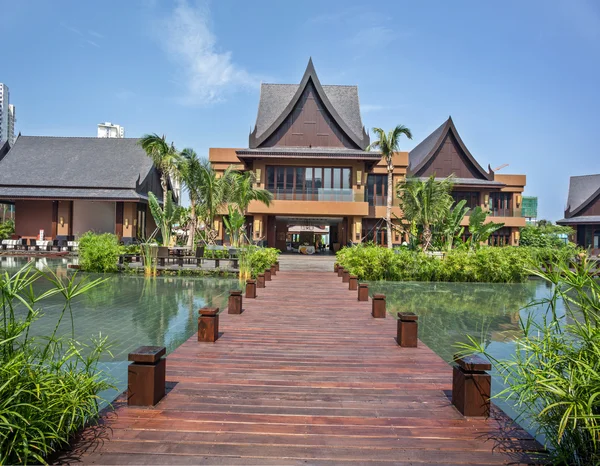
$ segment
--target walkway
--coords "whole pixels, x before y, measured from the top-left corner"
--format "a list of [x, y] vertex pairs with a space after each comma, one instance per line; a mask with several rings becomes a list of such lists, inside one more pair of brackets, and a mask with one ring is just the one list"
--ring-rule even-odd
[[316, 273], [280, 271], [254, 301], [244, 299], [242, 315], [221, 314], [221, 338], [214, 344], [198, 343], [196, 334], [167, 358], [168, 395], [154, 408], [129, 408], [120, 400], [115, 413], [108, 415], [103, 426], [87, 431], [81, 443], [66, 461], [102, 464], [332, 464], [493, 464], [532, 462], [522, 450], [539, 447], [530, 437], [494, 409], [494, 419], [464, 419], [450, 403], [451, 369], [443, 360], [422, 344], [416, 349], [399, 348], [395, 341], [395, 320], [389, 316], [385, 319], [373, 319], [370, 315], [371, 302], [361, 302], [333, 272]]

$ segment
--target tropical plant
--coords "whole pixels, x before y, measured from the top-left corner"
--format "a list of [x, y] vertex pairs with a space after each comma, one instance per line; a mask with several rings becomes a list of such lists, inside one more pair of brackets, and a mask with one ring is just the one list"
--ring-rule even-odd
[[118, 270], [118, 260], [121, 253], [121, 249], [116, 235], [110, 233], [98, 234], [91, 232], [87, 232], [79, 238], [79, 264], [82, 270], [101, 273], [114, 272]]
[[430, 248], [432, 240], [432, 227], [440, 224], [448, 217], [450, 209], [454, 201], [450, 193], [453, 185], [453, 177], [450, 176], [441, 180], [436, 180], [432, 174], [426, 182], [415, 178], [407, 178], [397, 186], [397, 194], [400, 200], [400, 207], [403, 213], [404, 219], [409, 223], [415, 222], [417, 225], [422, 227], [422, 248], [426, 251]]
[[503, 227], [505, 223], [499, 223], [491, 222], [485, 223], [488, 215], [479, 205], [472, 210], [469, 219], [469, 232], [471, 236], [468, 241], [469, 249], [473, 250], [480, 247], [481, 243], [487, 242], [491, 234]]
[[163, 205], [167, 204], [167, 195], [169, 184], [169, 180], [177, 176], [181, 158], [173, 143], [168, 144], [164, 135], [161, 137], [154, 133], [145, 135], [137, 142], [152, 160], [160, 174], [160, 178], [163, 195]]
[[273, 194], [269, 191], [265, 189], [255, 187], [256, 179], [254, 172], [250, 171], [244, 172], [237, 172], [233, 174], [233, 189], [231, 195], [231, 200], [238, 208], [241, 214], [245, 214], [251, 201], [255, 200], [269, 206], [273, 198]]
[[584, 258], [580, 261], [555, 261], [552, 266], [530, 271], [552, 286], [552, 296], [531, 304], [546, 304], [547, 310], [545, 318], [534, 318], [531, 314], [521, 317], [519, 334], [515, 342], [516, 347], [513, 357], [506, 359], [498, 359], [488, 352], [485, 343], [472, 337], [468, 343], [457, 344], [463, 354], [481, 353], [488, 358], [502, 378], [507, 388], [495, 396], [510, 401], [519, 412], [519, 418], [527, 419], [544, 440], [551, 456], [551, 464], [585, 465], [600, 464], [600, 283], [593, 265]]
[[445, 240], [445, 251], [451, 251], [455, 239], [460, 239], [464, 231], [464, 227], [460, 226], [462, 221], [469, 210], [469, 207], [465, 205], [467, 201], [463, 199], [456, 204], [449, 212], [449, 215], [445, 218], [442, 226], [442, 230]]
[[400, 136], [405, 135], [408, 139], [412, 139], [412, 134], [409, 128], [402, 125], [398, 125], [386, 134], [384, 130], [380, 128], [372, 128], [377, 139], [368, 146], [367, 150], [375, 149], [380, 151], [386, 163], [387, 173], [387, 194], [386, 214], [387, 236], [387, 243], [388, 249], [392, 249], [392, 226], [391, 215], [393, 195], [393, 172], [394, 168], [393, 161], [393, 155], [399, 151]]
[[15, 230], [15, 224], [13, 220], [7, 220], [1, 223], [0, 224], [0, 240], [7, 239], [11, 237], [14, 234]]
[[189, 222], [187, 223], [188, 237], [188, 247], [192, 248], [195, 243], [195, 235], [197, 228], [197, 208], [199, 200], [199, 187], [201, 183], [201, 179], [202, 163], [194, 150], [190, 148], [186, 148], [181, 153], [181, 158], [179, 171], [182, 181], [188, 192], [190, 202], [189, 215]]
[[169, 246], [171, 239], [172, 227], [179, 217], [180, 213], [180, 207], [175, 204], [172, 197], [172, 193], [168, 191], [165, 204], [161, 207], [155, 195], [151, 192], [148, 193], [149, 203], [149, 207], [157, 226], [161, 232], [163, 246]]
[[[76, 273], [67, 279], [61, 278], [50, 272], [45, 274], [36, 270], [32, 262], [12, 275], [7, 272], [0, 275], [0, 306], [3, 310], [0, 332], [0, 464], [11, 464], [46, 463], [51, 454], [68, 445], [74, 434], [99, 417], [100, 392], [112, 388], [98, 366], [99, 358], [107, 350], [106, 339], [98, 338], [87, 344], [80, 343], [74, 340], [74, 327], [71, 301], [104, 282], [102, 278], [91, 281], [79, 280]], [[30, 329], [42, 315], [40, 307], [47, 297], [62, 296], [65, 301], [57, 314], [55, 327], [51, 335], [36, 337], [30, 336]], [[71, 315], [71, 338], [57, 335], [61, 322], [67, 313]], [[33, 292], [33, 283], [45, 276], [52, 287], [39, 294]]]
[[157, 244], [153, 243], [146, 243], [141, 243], [140, 247], [143, 265], [144, 269], [144, 275], [147, 277], [155, 277], [157, 274], [157, 268], [158, 248]]
[[552, 225], [549, 221], [544, 221], [545, 223], [540, 226], [539, 222], [537, 226], [529, 225], [521, 229], [520, 236], [519, 245], [524, 246], [562, 248], [568, 245], [570, 243], [562, 239], [559, 235], [567, 235], [567, 237], [574, 235], [574, 229], [568, 226]]
[[230, 204], [228, 207], [228, 216], [223, 217], [223, 221], [226, 229], [230, 237], [231, 246], [237, 249], [240, 245], [244, 230], [245, 224], [245, 217], [240, 211], [235, 208]]

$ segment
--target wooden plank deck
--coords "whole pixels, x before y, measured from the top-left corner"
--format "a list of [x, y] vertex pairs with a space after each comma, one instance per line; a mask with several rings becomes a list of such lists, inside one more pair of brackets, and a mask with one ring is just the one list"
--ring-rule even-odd
[[129, 408], [120, 397], [114, 413], [107, 415], [99, 427], [86, 431], [73, 451], [60, 457], [60, 461], [99, 464], [479, 464], [533, 463], [534, 459], [526, 452], [539, 450], [539, 446], [531, 437], [494, 408], [490, 420], [463, 418], [449, 401], [452, 375], [450, 366], [421, 342], [418, 348], [400, 348], [395, 341], [396, 322], [393, 318], [373, 319], [370, 314], [371, 302], [357, 302], [356, 291], [349, 291], [335, 273], [280, 271], [264, 289], [259, 289], [257, 299], [244, 299], [242, 315], [220, 314], [220, 329], [222, 335], [216, 343], [198, 343], [196, 334], [166, 358], [169, 394], [154, 408]]

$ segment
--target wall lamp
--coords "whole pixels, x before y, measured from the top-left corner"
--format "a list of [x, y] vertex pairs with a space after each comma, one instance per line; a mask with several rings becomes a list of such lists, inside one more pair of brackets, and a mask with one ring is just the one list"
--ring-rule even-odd
[[127, 218], [125, 218], [124, 223], [125, 228], [128, 228], [129, 226], [129, 219]]
[[60, 226], [63, 227], [64, 225], [64, 217], [61, 216], [59, 219]]

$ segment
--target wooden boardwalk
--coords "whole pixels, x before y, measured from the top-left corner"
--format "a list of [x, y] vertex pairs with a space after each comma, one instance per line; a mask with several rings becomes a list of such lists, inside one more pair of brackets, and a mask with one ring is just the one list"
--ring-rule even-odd
[[487, 420], [463, 418], [449, 401], [452, 372], [450, 366], [423, 344], [416, 348], [400, 348], [395, 341], [396, 322], [393, 318], [373, 319], [370, 314], [371, 302], [357, 302], [356, 291], [350, 291], [333, 272], [302, 272], [282, 271], [263, 289], [259, 289], [257, 299], [244, 299], [242, 315], [220, 314], [221, 338], [215, 343], [198, 343], [196, 334], [167, 358], [168, 395], [155, 408], [129, 408], [120, 398], [114, 413], [108, 414], [100, 427], [88, 430], [73, 451], [60, 458], [62, 462], [105, 464], [479, 464], [534, 463], [526, 452], [540, 449], [534, 440], [494, 408], [493, 417]]

